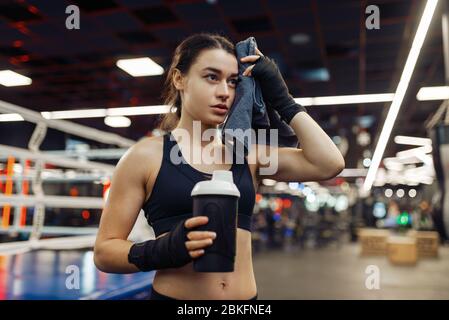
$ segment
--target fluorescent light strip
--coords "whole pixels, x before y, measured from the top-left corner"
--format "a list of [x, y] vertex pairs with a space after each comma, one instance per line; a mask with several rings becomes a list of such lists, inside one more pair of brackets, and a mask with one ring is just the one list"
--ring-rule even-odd
[[419, 159], [425, 164], [429, 166], [433, 166], [433, 160], [432, 156], [423, 154], [419, 154], [415, 156]]
[[79, 109], [77, 110], [58, 111], [46, 112], [41, 112], [42, 116], [47, 119], [77, 119], [86, 118], [105, 117], [106, 115], [106, 109]]
[[428, 138], [420, 138], [418, 137], [404, 136], [399, 135], [394, 138], [394, 142], [398, 144], [410, 145], [423, 146], [428, 145], [432, 145], [432, 140]]
[[[169, 113], [171, 107], [168, 105], [150, 105], [146, 106], [138, 106], [132, 107], [87, 109], [56, 111], [49, 111], [41, 112], [42, 116], [47, 119], [72, 119], [91, 118], [111, 116], [132, 116]], [[297, 98], [294, 100], [304, 106], [308, 106], [348, 104], [385, 102], [392, 101], [394, 94], [371, 94], [367, 95], [361, 95], [331, 96], [304, 98]], [[23, 121], [23, 118], [18, 114], [5, 114], [0, 116], [0, 121]]]
[[[390, 171], [402, 171], [404, 167], [404, 164], [400, 159], [396, 158], [385, 158], [384, 160], [384, 164], [386, 168]], [[416, 163], [419, 163], [419, 160], [417, 159]]]
[[[170, 105], [156, 105], [154, 106], [127, 107], [119, 108], [97, 109], [84, 109], [60, 111], [50, 111], [41, 112], [41, 115], [46, 119], [70, 119], [93, 118], [112, 116], [134, 116], [139, 115], [162, 114], [170, 112]], [[0, 114], [0, 122], [19, 121], [24, 121], [23, 117], [15, 112], [10, 114]]]
[[[42, 116], [47, 119], [72, 119], [91, 118], [111, 116], [131, 116], [170, 113], [170, 105], [149, 105], [147, 106], [124, 107], [118, 108], [111, 108], [85, 109], [41, 112]], [[393, 101], [394, 94], [390, 93], [382, 93], [380, 94], [348, 95], [334, 96], [295, 98], [296, 102], [304, 106], [336, 105], [366, 103], [374, 103], [389, 102]], [[4, 114], [0, 116], [0, 122], [17, 121], [23, 121], [23, 118], [18, 114]]]
[[318, 97], [295, 98], [296, 102], [304, 106], [332, 105], [350, 104], [367, 103], [372, 103], [389, 102], [393, 101], [394, 95], [393, 93], [385, 93], [381, 94], [374, 94], [352, 95], [326, 96]]
[[276, 184], [276, 180], [270, 179], [262, 179], [262, 184], [266, 186], [274, 186]]
[[365, 177], [368, 171], [368, 169], [350, 168], [346, 168], [337, 176], [342, 177]]
[[152, 114], [158, 114], [169, 113], [170, 109], [170, 105], [156, 105], [152, 106], [138, 106], [134, 107], [112, 108], [106, 109], [107, 115], [112, 116], [118, 116], [116, 115], [125, 116], [145, 115]]
[[431, 22], [438, 0], [428, 0], [420, 22], [410, 51], [408, 56], [393, 100], [388, 113], [378, 141], [367, 176], [364, 183], [363, 188], [366, 192], [370, 191], [372, 186], [383, 155], [399, 110], [402, 103], [418, 58], [420, 52]]
[[423, 146], [407, 150], [398, 152], [396, 153], [396, 157], [399, 158], [407, 158], [432, 152], [432, 146], [426, 145], [427, 146]]
[[0, 114], [0, 122], [7, 122], [20, 121], [24, 121], [24, 118], [19, 114], [15, 113], [11, 113], [9, 114]]
[[436, 86], [434, 87], [422, 87], [417, 94], [416, 98], [420, 101], [435, 100], [444, 100], [449, 99], [449, 86]]

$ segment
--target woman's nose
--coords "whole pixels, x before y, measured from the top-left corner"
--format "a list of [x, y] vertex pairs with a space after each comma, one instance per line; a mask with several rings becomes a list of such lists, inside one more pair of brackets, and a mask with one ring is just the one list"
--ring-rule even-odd
[[229, 90], [227, 82], [225, 81], [226, 82], [221, 82], [217, 87], [217, 95], [221, 98], [228, 98], [229, 96]]

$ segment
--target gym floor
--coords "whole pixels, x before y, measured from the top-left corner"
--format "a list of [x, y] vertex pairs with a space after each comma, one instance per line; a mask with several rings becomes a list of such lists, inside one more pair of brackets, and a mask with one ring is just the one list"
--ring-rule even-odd
[[[360, 244], [345, 244], [340, 247], [332, 246], [320, 249], [301, 249], [293, 248], [288, 251], [262, 251], [255, 254], [253, 258], [254, 270], [258, 287], [259, 299], [273, 299], [277, 300], [292, 299], [412, 299], [449, 299], [449, 246], [440, 247], [439, 258], [419, 259], [415, 266], [402, 266], [392, 265], [386, 256], [360, 257]], [[366, 268], [371, 265], [378, 266], [380, 273], [379, 289], [370, 290], [366, 288], [365, 283], [370, 274], [365, 273]]]

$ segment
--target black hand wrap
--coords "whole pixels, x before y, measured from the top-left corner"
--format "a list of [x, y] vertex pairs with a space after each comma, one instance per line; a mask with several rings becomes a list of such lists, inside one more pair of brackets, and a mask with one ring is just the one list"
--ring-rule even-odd
[[133, 244], [129, 251], [128, 258], [129, 263], [136, 265], [141, 271], [148, 271], [169, 268], [175, 268], [183, 266], [190, 262], [192, 259], [186, 247], [185, 242], [188, 241], [187, 234], [189, 230], [184, 226], [185, 220], [183, 220], [171, 231], [167, 234], [157, 239]]
[[304, 107], [296, 103], [293, 98], [289, 93], [288, 88], [277, 66], [273, 60], [265, 56], [261, 56], [257, 61], [251, 72], [252, 76], [257, 79], [261, 88], [264, 100], [269, 106], [277, 111], [282, 119], [288, 124], [297, 113], [307, 111]]

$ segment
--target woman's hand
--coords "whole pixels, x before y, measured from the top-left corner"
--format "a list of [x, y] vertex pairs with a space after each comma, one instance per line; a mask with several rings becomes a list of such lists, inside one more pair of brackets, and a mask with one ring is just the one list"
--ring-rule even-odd
[[[243, 63], [248, 63], [255, 62], [263, 55], [257, 47], [255, 50], [257, 54], [258, 55], [250, 55], [242, 58], [239, 60]], [[255, 64], [246, 68], [244, 72], [243, 73], [244, 76], [251, 76], [251, 72], [255, 65]]]
[[304, 107], [296, 103], [294, 99], [290, 94], [287, 86], [275, 62], [271, 59], [265, 56], [256, 48], [257, 55], [252, 55], [241, 58], [241, 62], [245, 63], [250, 62], [256, 62], [256, 64], [250, 66], [243, 71], [243, 76], [252, 76], [257, 80], [262, 92], [263, 99], [269, 107], [277, 111], [282, 120], [289, 124], [293, 117], [299, 112], [306, 111]]
[[[187, 238], [190, 240], [185, 242], [186, 247], [189, 253], [192, 258], [196, 258], [204, 254], [204, 248], [210, 246], [213, 242], [216, 237], [216, 233], [208, 231], [191, 231], [187, 233]], [[208, 220], [208, 216], [195, 216], [197, 217], [190, 218], [185, 221], [185, 228], [191, 229], [201, 225], [207, 224]]]

